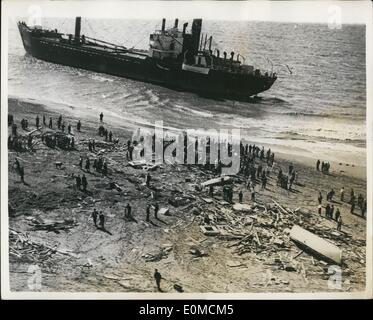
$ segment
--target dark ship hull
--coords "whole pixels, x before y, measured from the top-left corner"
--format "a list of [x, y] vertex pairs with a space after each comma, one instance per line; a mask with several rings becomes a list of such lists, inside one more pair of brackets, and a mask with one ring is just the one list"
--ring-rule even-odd
[[231, 73], [225, 71], [211, 69], [208, 74], [184, 70], [179, 60], [163, 61], [149, 57], [146, 51], [136, 50], [120, 49], [91, 42], [78, 44], [73, 41], [62, 41], [61, 35], [56, 32], [48, 31], [41, 33], [37, 32], [23, 23], [17, 23], [20, 32], [25, 50], [34, 57], [49, 62], [74, 67], [155, 84], [177, 90], [193, 92], [215, 98], [225, 98], [246, 101], [252, 96], [269, 89], [276, 79], [275, 75], [270, 77], [263, 75]]

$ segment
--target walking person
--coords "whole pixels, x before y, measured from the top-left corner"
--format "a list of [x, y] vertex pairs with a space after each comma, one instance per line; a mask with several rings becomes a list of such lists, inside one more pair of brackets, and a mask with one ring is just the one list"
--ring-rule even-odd
[[146, 211], [146, 222], [149, 222], [150, 220], [150, 206], [151, 205], [147, 204]]
[[337, 220], [337, 230], [340, 231], [341, 231], [342, 225], [343, 223], [342, 218], [340, 215]]
[[87, 181], [85, 174], [83, 174], [82, 179], [82, 183], [83, 191], [85, 192], [87, 189], [88, 182]]
[[22, 166], [20, 166], [19, 171], [20, 176], [22, 184], [23, 183], [25, 182], [24, 179], [24, 167]]
[[97, 222], [98, 214], [99, 216], [97, 209], [96, 211], [96, 207], [92, 213], [92, 216], [95, 227], [97, 228]]
[[81, 183], [82, 181], [80, 176], [79, 174], [76, 178], [76, 186], [78, 190], [81, 190]]
[[100, 211], [99, 216], [99, 225], [101, 229], [105, 229], [105, 217], [103, 213], [101, 212], [103, 211]]
[[87, 172], [90, 172], [90, 162], [89, 158], [87, 158], [85, 168]]
[[318, 203], [321, 204], [322, 204], [322, 201], [323, 197], [321, 191], [319, 191], [318, 199]]
[[340, 190], [340, 201], [343, 202], [344, 200], [344, 195], [345, 191], [343, 186]]
[[157, 220], [158, 218], [159, 205], [157, 202], [154, 207], [154, 216]]
[[160, 284], [162, 277], [160, 273], [159, 273], [157, 269], [155, 269], [154, 277], [156, 282], [157, 290], [161, 292], [162, 292], [161, 287], [160, 289]]

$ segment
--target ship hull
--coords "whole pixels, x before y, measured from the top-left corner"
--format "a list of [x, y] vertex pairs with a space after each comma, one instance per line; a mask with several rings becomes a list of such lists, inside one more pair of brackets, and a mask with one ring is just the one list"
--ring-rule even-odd
[[269, 89], [275, 80], [275, 78], [243, 75], [233, 73], [229, 74], [216, 70], [210, 70], [209, 74], [202, 74], [194, 72], [182, 70], [180, 64], [162, 65], [156, 60], [143, 55], [133, 54], [125, 55], [96, 50], [84, 46], [58, 42], [53, 39], [35, 37], [28, 27], [18, 24], [19, 29], [25, 50], [34, 57], [49, 62], [69, 66], [131, 79], [155, 84], [176, 90], [193, 92], [207, 96], [217, 98], [225, 98], [246, 101], [252, 96]]

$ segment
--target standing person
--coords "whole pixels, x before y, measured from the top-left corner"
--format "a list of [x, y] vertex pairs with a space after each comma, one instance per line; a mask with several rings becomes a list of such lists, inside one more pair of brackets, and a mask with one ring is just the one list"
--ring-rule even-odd
[[319, 191], [318, 202], [320, 204], [322, 204], [322, 201], [323, 197], [321, 191]]
[[340, 215], [340, 211], [339, 208], [337, 208], [335, 216], [335, 220], [338, 221], [339, 218], [341, 214]]
[[256, 189], [252, 188], [251, 193], [251, 201], [255, 202], [255, 190]]
[[77, 131], [80, 132], [81, 128], [81, 121], [79, 120], [77, 124]]
[[99, 227], [100, 225], [101, 229], [105, 229], [105, 225], [104, 227], [105, 221], [105, 217], [102, 211], [100, 211], [99, 216]]
[[334, 209], [334, 205], [331, 205], [330, 210], [330, 218], [333, 219]]
[[362, 217], [365, 217], [365, 215], [367, 208], [367, 199], [365, 199], [363, 204]]
[[85, 174], [83, 174], [82, 179], [82, 183], [83, 191], [85, 192], [87, 189], [88, 182], [87, 181]]
[[101, 111], [99, 118], [100, 116], [100, 122], [103, 122], [103, 114]]
[[355, 200], [353, 199], [351, 203], [351, 207], [350, 212], [352, 214], [354, 214], [355, 204]]
[[162, 278], [161, 274], [159, 273], [157, 269], [155, 269], [154, 277], [155, 279], [158, 291], [162, 291], [160, 287], [160, 283]]
[[95, 227], [97, 228], [97, 223], [98, 213], [96, 209], [96, 207], [92, 213], [92, 216]]
[[22, 166], [20, 166], [19, 171], [20, 176], [22, 184], [23, 183], [25, 182], [24, 179], [24, 167]]
[[209, 196], [212, 197], [213, 197], [214, 189], [212, 185], [210, 185], [209, 188]]
[[148, 172], [147, 171], [146, 180], [146, 186], [149, 187], [151, 179], [150, 173]]
[[49, 124], [49, 128], [52, 129], [53, 128], [52, 117], [50, 117]]
[[81, 188], [81, 178], [79, 174], [76, 178], [76, 186], [79, 191]]
[[319, 171], [320, 169], [320, 160], [318, 159], [316, 163], [316, 170]]
[[340, 201], [343, 202], [344, 200], [344, 195], [345, 191], [343, 186], [340, 190]]
[[149, 222], [150, 220], [150, 206], [151, 205], [147, 204], [146, 209], [146, 222]]
[[62, 119], [62, 115], [60, 115], [57, 122], [58, 129], [62, 128], [61, 127]]
[[90, 162], [89, 158], [87, 158], [85, 167], [86, 171], [90, 172]]
[[322, 206], [320, 203], [318, 206], [318, 213], [321, 217], [322, 213]]
[[341, 231], [343, 220], [342, 222], [342, 218], [340, 215], [337, 220], [337, 230], [340, 231]]
[[331, 210], [329, 203], [326, 205], [325, 212], [325, 216], [328, 218], [330, 218], [330, 208]]
[[81, 170], [83, 167], [83, 159], [81, 156], [79, 160], [79, 166]]
[[68, 134], [71, 134], [71, 125], [69, 122], [68, 127]]
[[350, 196], [350, 204], [355, 201], [355, 198], [354, 191], [351, 187]]
[[241, 189], [238, 195], [239, 199], [239, 203], [242, 203], [243, 201], [243, 193]]
[[40, 127], [39, 126], [39, 122], [40, 120], [38, 114], [36, 117], [36, 128]]
[[109, 142], [112, 142], [112, 137], [113, 135], [111, 130], [109, 133]]
[[44, 114], [43, 117], [43, 125], [46, 125], [46, 118]]
[[154, 216], [157, 220], [158, 218], [158, 216], [157, 216], [159, 209], [159, 205], [157, 202], [154, 207]]
[[125, 217], [127, 218], [131, 218], [131, 213], [132, 209], [129, 203], [128, 203], [125, 208]]

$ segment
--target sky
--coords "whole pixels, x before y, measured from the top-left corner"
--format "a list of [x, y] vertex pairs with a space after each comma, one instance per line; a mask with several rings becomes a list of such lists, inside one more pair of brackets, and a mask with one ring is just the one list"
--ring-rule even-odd
[[153, 19], [166, 18], [173, 19], [177, 17], [185, 20], [199, 17], [204, 19], [219, 20], [269, 21], [284, 22], [339, 23], [372, 23], [372, 6], [370, 1], [103, 1], [28, 1], [6, 0], [1, 3], [6, 10], [6, 14], [11, 17], [25, 17], [36, 14], [51, 17], [73, 17], [78, 15], [89, 18]]

